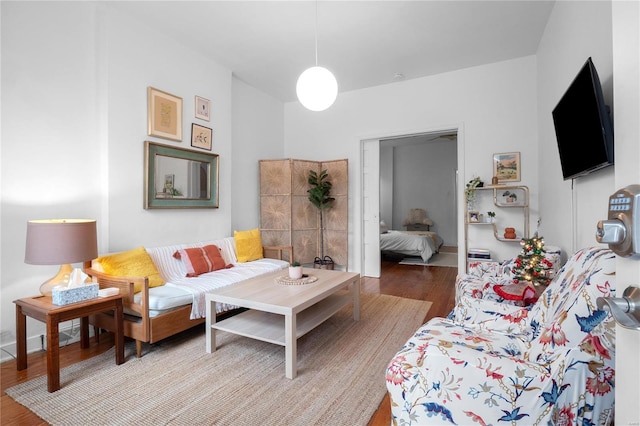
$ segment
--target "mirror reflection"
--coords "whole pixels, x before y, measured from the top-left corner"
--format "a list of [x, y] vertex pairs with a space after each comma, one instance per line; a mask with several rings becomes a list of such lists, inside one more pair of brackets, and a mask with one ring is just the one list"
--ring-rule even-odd
[[208, 208], [218, 208], [218, 182], [219, 158], [217, 154], [207, 153], [145, 141], [145, 163], [144, 184], [145, 188], [144, 209]]
[[210, 167], [210, 163], [193, 160], [173, 157], [165, 155], [156, 154], [155, 159], [155, 166], [154, 186], [156, 198], [200, 199], [201, 200], [207, 200], [211, 198], [211, 193], [209, 185]]

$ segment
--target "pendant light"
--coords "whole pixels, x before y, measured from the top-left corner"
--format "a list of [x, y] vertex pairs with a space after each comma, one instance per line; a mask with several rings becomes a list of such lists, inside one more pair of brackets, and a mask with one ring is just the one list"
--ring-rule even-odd
[[338, 87], [336, 79], [332, 73], [326, 68], [318, 66], [318, 61], [317, 46], [318, 42], [317, 17], [317, 0], [316, 1], [315, 44], [315, 59], [316, 65], [305, 70], [300, 76], [297, 81], [296, 90], [298, 99], [303, 106], [312, 111], [323, 111], [330, 107], [334, 102], [337, 96], [338, 91]]

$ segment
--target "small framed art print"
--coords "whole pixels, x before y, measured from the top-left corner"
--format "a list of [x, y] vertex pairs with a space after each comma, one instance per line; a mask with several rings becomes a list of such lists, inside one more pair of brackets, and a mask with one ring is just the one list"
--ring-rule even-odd
[[497, 177], [499, 182], [519, 182], [521, 179], [521, 171], [520, 152], [510, 152], [508, 153], [498, 153], [493, 155], [493, 176]]
[[195, 117], [202, 120], [210, 121], [210, 100], [204, 98], [199, 96], [195, 96]]
[[193, 123], [192, 124], [191, 146], [211, 151], [212, 149], [212, 129]]
[[480, 222], [480, 216], [478, 211], [468, 211], [468, 222], [471, 223], [476, 223]]
[[182, 142], [182, 98], [170, 94], [159, 90], [152, 87], [148, 87], [148, 135], [167, 139]]

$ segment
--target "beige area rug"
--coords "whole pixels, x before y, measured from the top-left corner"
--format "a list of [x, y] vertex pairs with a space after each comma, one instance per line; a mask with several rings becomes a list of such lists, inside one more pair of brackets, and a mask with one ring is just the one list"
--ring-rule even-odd
[[444, 252], [436, 253], [425, 263], [421, 257], [406, 257], [401, 260], [398, 264], [407, 265], [422, 265], [433, 266], [452, 267], [456, 267], [459, 265], [457, 264], [458, 258], [457, 253]]
[[345, 308], [317, 328], [298, 340], [298, 376], [292, 380], [285, 378], [284, 347], [222, 332], [217, 333], [218, 350], [211, 354], [205, 353], [205, 331], [170, 338], [151, 346], [145, 346], [146, 351], [142, 358], [135, 358], [135, 346], [127, 343], [125, 364], [115, 365], [113, 348], [101, 355], [61, 370], [61, 390], [48, 394], [45, 375], [13, 387], [5, 392], [49, 423], [55, 425], [195, 425], [366, 425], [386, 394], [385, 370], [392, 357], [423, 322], [432, 303], [383, 295], [361, 294], [361, 321], [354, 322], [351, 307]]

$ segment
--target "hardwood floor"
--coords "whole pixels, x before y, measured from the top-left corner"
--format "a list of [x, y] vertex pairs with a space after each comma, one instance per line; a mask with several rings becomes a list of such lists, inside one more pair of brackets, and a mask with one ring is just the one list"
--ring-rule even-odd
[[[381, 278], [362, 278], [362, 293], [385, 294], [414, 299], [432, 301], [433, 305], [425, 318], [425, 322], [434, 317], [445, 317], [454, 306], [454, 284], [458, 268], [411, 265], [399, 265], [397, 260], [383, 259], [381, 266]], [[4, 391], [17, 384], [46, 374], [46, 351], [28, 354], [28, 369], [21, 371], [16, 371], [16, 360], [7, 361], [1, 364], [0, 385], [1, 390], [0, 425], [46, 425], [47, 423], [8, 396]], [[76, 363], [104, 352], [114, 345], [112, 333], [101, 334], [99, 344], [92, 340], [89, 348], [81, 350], [78, 342], [60, 349], [60, 368]], [[388, 396], [385, 396], [367, 426], [389, 426], [391, 417]]]
[[[362, 292], [385, 294], [414, 299], [432, 301], [433, 303], [423, 322], [435, 317], [446, 317], [454, 306], [455, 291], [454, 286], [458, 268], [426, 266], [399, 265], [397, 261], [382, 260], [381, 279], [365, 277], [362, 282]], [[387, 394], [381, 402], [379, 407], [370, 420], [367, 426], [389, 426], [391, 418], [390, 401]]]

